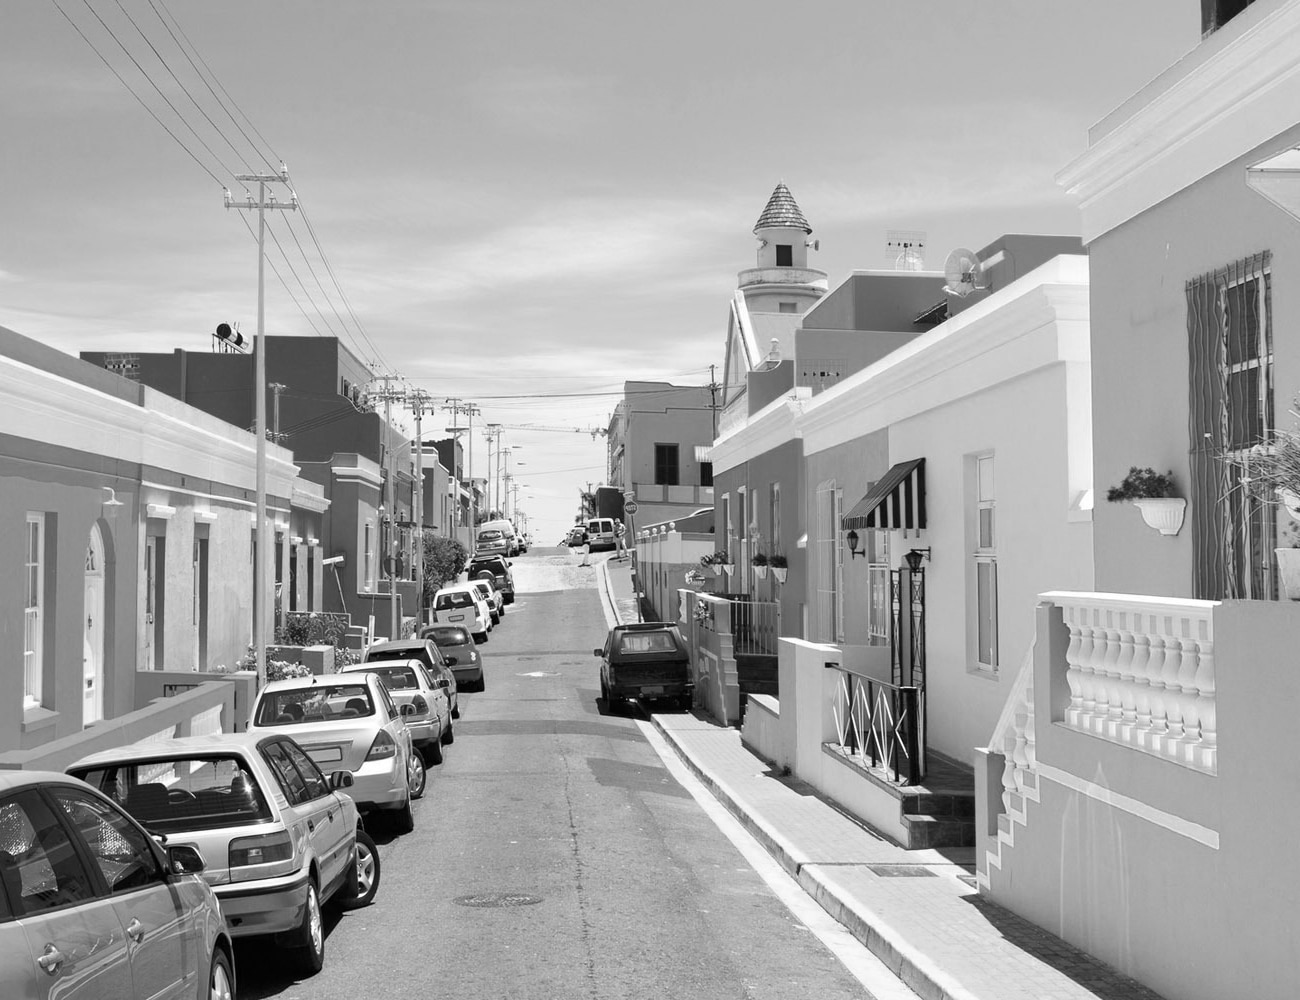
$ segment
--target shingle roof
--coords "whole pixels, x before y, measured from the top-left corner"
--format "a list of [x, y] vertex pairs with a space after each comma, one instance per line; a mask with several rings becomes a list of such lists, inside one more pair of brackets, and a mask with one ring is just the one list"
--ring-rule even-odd
[[753, 229], [754, 234], [765, 228], [799, 228], [809, 235], [813, 231], [787, 187], [783, 181], [778, 183]]

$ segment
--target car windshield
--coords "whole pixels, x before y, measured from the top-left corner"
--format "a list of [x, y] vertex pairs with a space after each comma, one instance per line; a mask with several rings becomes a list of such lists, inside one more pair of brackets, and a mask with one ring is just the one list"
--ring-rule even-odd
[[456, 591], [454, 592], [440, 592], [435, 599], [435, 610], [446, 610], [472, 607], [475, 602], [472, 594], [467, 591]]
[[248, 763], [238, 756], [197, 755], [192, 757], [147, 760], [101, 765], [88, 769], [79, 769], [73, 773], [112, 798], [143, 825], [157, 832], [209, 830], [269, 821], [272, 814]]
[[637, 653], [671, 651], [676, 651], [676, 645], [672, 636], [668, 632], [627, 633], [622, 635], [619, 642], [619, 651], [626, 653]]
[[411, 663], [397, 663], [381, 665], [367, 663], [366, 672], [376, 674], [390, 691], [395, 691], [415, 689], [419, 687], [418, 677], [416, 671]]
[[447, 626], [432, 628], [427, 634], [438, 646], [453, 646], [468, 645], [472, 642], [466, 630], [458, 627]]
[[265, 693], [259, 701], [256, 722], [258, 726], [271, 726], [307, 723], [333, 723], [339, 720], [374, 715], [375, 709], [367, 684], [362, 683], [352, 684], [336, 683]]
[[480, 541], [490, 541], [502, 538], [502, 532], [494, 529], [492, 530], [481, 531], [478, 536]]

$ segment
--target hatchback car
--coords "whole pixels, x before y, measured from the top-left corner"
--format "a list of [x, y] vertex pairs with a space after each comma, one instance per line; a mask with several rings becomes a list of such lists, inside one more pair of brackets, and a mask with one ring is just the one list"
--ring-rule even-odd
[[0, 982], [5, 1000], [101, 1000], [112, 997], [234, 997], [235, 975], [231, 937], [214, 892], [202, 876], [204, 860], [192, 845], [161, 845], [123, 809], [106, 796], [69, 775], [37, 771], [0, 772]]
[[474, 549], [474, 556], [495, 554], [505, 556], [513, 555], [513, 540], [500, 529], [496, 528], [479, 529], [475, 538]]
[[504, 611], [504, 605], [502, 596], [494, 587], [492, 580], [483, 578], [476, 578], [468, 581], [478, 592], [488, 606], [493, 625], [499, 624]]
[[421, 629], [421, 638], [430, 640], [436, 644], [444, 659], [455, 675], [457, 683], [467, 690], [483, 691], [485, 687], [482, 655], [475, 645], [473, 638], [465, 628], [457, 626], [433, 625]]
[[399, 707], [410, 703], [414, 711], [404, 717], [415, 750], [421, 754], [426, 765], [437, 765], [443, 762], [442, 745], [447, 742], [452, 726], [450, 701], [446, 679], [432, 677], [420, 659], [385, 659], [377, 657], [373, 660], [344, 666], [340, 673], [370, 672], [379, 676]]
[[372, 902], [379, 883], [379, 859], [374, 843], [359, 826], [357, 807], [345, 793], [353, 778], [347, 770], [335, 770], [328, 778], [287, 735], [243, 734], [211, 735], [133, 744], [89, 755], [70, 766], [69, 772], [115, 800], [154, 835], [165, 837], [167, 845], [192, 847], [208, 862], [202, 875], [215, 891], [233, 938], [274, 935], [293, 952], [300, 970], [311, 975], [323, 966], [324, 943], [321, 907], [331, 901], [352, 907]]
[[346, 791], [363, 813], [383, 811], [394, 815], [398, 832], [409, 832], [415, 827], [411, 803], [425, 785], [424, 765], [419, 755], [413, 752], [410, 734], [394, 701], [378, 676], [364, 673], [287, 679], [268, 683], [257, 695], [248, 729], [250, 733], [287, 735], [296, 741], [321, 768], [350, 770], [354, 782]]
[[487, 641], [487, 634], [492, 625], [490, 612], [476, 589], [469, 584], [456, 584], [441, 589], [435, 594], [433, 605], [435, 624], [460, 625], [470, 630], [477, 642], [482, 643]]
[[477, 556], [470, 560], [466, 567], [467, 576], [470, 580], [491, 578], [497, 590], [501, 593], [504, 605], [514, 604], [515, 596], [513, 576], [510, 570], [511, 562], [500, 555], [494, 556]]
[[[440, 677], [445, 681], [451, 707], [451, 719], [460, 718], [457, 677], [448, 665], [438, 646], [430, 640], [413, 638], [405, 640], [394, 640], [375, 644], [369, 647], [363, 656], [363, 662], [390, 660], [417, 659], [426, 667], [436, 683]], [[444, 745], [452, 743], [454, 739], [453, 727], [449, 726], [443, 740]]]

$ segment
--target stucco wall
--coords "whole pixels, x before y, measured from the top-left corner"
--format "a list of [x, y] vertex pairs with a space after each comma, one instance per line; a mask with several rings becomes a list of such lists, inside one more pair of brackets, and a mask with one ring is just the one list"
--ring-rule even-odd
[[1106, 504], [1105, 489], [1118, 483], [1132, 465], [1172, 471], [1183, 497], [1189, 488], [1189, 374], [1185, 282], [1262, 250], [1272, 250], [1272, 297], [1277, 421], [1284, 428], [1294, 423], [1286, 412], [1300, 387], [1300, 338], [1289, 335], [1300, 315], [1300, 224], [1245, 186], [1245, 165], [1300, 141], [1298, 126], [1099, 238], [1090, 245], [1094, 420], [1094, 459], [1097, 590], [1110, 592], [1192, 597], [1193, 548], [1190, 508], [1182, 532], [1171, 538], [1146, 527], [1132, 504]]
[[707, 445], [713, 441], [713, 415], [709, 389], [698, 386], [677, 386], [663, 382], [627, 382], [625, 386], [627, 407], [625, 422], [625, 444], [621, 469], [626, 484], [655, 484], [655, 447], [657, 443], [678, 445], [678, 483], [687, 486], [700, 485], [700, 469], [694, 453], [695, 444]]

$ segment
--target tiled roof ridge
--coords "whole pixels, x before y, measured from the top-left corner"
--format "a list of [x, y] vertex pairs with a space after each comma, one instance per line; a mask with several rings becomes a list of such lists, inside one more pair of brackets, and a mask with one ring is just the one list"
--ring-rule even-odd
[[778, 183], [753, 229], [754, 234], [758, 234], [760, 230], [768, 228], [799, 228], [809, 235], [813, 231], [783, 180]]

